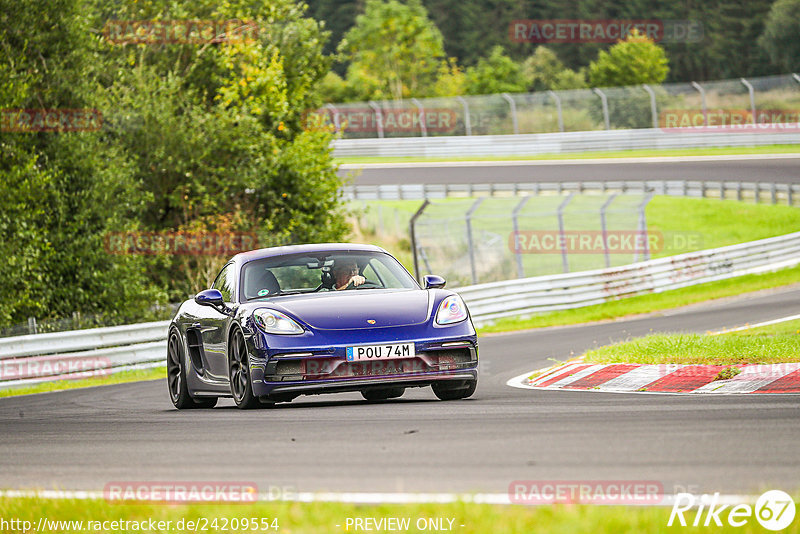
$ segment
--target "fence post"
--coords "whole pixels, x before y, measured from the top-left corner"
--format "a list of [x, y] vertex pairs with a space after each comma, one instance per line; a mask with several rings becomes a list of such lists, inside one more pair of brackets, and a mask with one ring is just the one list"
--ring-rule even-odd
[[522, 260], [521, 252], [519, 245], [518, 235], [519, 231], [518, 216], [521, 210], [531, 197], [526, 195], [515, 207], [512, 213], [512, 221], [514, 236], [514, 243], [518, 274], [518, 278], [524, 278], [524, 268]]
[[416, 221], [430, 203], [428, 199], [425, 199], [420, 207], [411, 218], [409, 222], [410, 238], [413, 257], [414, 277], [419, 281], [418, 251], [417, 248], [415, 227]]
[[573, 197], [575, 193], [570, 193], [562, 203], [558, 206], [557, 214], [559, 229], [559, 233], [562, 256], [562, 265], [564, 274], [569, 272], [569, 267], [566, 247], [565, 232], [563, 216], [563, 212], [566, 207]]
[[754, 93], [754, 89], [752, 85], [744, 78], [739, 79], [744, 86], [748, 89], [751, 107], [752, 121], [754, 126], [757, 124], [756, 119], [756, 109]]
[[477, 284], [477, 278], [474, 254], [474, 246], [472, 234], [472, 227], [471, 222], [472, 216], [477, 208], [478, 208], [485, 198], [486, 197], [479, 197], [473, 204], [467, 212], [465, 217], [467, 230], [468, 249], [470, 261], [470, 266], [472, 283], [473, 285]]
[[375, 114], [376, 119], [377, 131], [379, 139], [384, 137], [384, 133], [382, 116], [382, 112], [380, 108], [376, 102], [371, 100], [367, 103], [373, 110]]
[[423, 137], [427, 137], [427, 128], [425, 122], [425, 116], [424, 109], [420, 101], [416, 98], [412, 98], [412, 103], [419, 109], [418, 118], [420, 125], [420, 132]]
[[564, 123], [563, 118], [562, 105], [560, 97], [555, 91], [549, 89], [548, 94], [556, 103], [558, 119], [559, 131], [563, 133], [564, 131]]
[[502, 93], [502, 97], [509, 103], [512, 119], [513, 127], [513, 133], [518, 134], [519, 132], [517, 114], [516, 109], [516, 105], [512, 97], [507, 93]]
[[[645, 208], [652, 199], [655, 193], [649, 192], [639, 207], [639, 229], [641, 234], [644, 238], [644, 259], [645, 261], [650, 259], [649, 241], [647, 234], [647, 228]], [[638, 261], [638, 250], [637, 252], [634, 261]]]
[[610, 123], [608, 106], [607, 99], [606, 95], [601, 90], [597, 88], [592, 88], [593, 92], [601, 97], [603, 116], [604, 118], [605, 130], [610, 130]]
[[706, 94], [704, 89], [698, 82], [692, 81], [691, 83], [692, 87], [696, 89], [701, 95], [702, 109], [704, 120], [704, 126], [708, 126], [708, 121], [706, 99]]
[[647, 84], [644, 84], [643, 87], [645, 91], [647, 91], [650, 97], [650, 101], [652, 120], [653, 128], [656, 129], [658, 128], [658, 117], [656, 97], [655, 93], [651, 87]]
[[28, 328], [29, 334], [37, 334], [38, 332], [38, 327], [37, 322], [35, 317], [29, 317], [28, 320]]
[[335, 130], [337, 133], [341, 132], [340, 114], [336, 107], [329, 103], [325, 105], [325, 108], [330, 110], [332, 112], [334, 123]]
[[600, 209], [601, 229], [603, 240], [605, 263], [606, 268], [610, 267], [610, 255], [607, 240], [607, 227], [606, 212], [609, 205], [611, 204], [618, 193], [612, 193]]
[[469, 105], [466, 99], [461, 96], [456, 96], [457, 100], [461, 103], [464, 110], [465, 124], [465, 133], [468, 137], [472, 135], [471, 122]]

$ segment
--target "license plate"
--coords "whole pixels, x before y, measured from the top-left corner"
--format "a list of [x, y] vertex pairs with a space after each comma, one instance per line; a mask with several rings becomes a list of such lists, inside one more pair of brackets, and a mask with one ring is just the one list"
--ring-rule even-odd
[[415, 348], [413, 343], [407, 343], [403, 344], [371, 345], [347, 347], [346, 352], [347, 361], [355, 362], [362, 361], [370, 361], [396, 359], [413, 358], [415, 355]]

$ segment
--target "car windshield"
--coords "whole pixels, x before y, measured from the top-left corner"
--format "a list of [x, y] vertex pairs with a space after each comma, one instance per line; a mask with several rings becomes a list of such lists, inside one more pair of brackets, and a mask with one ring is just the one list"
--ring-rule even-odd
[[419, 287], [409, 273], [389, 254], [378, 252], [366, 252], [336, 251], [336, 252], [296, 254], [272, 257], [247, 263], [243, 268], [241, 293], [246, 301], [279, 295], [359, 289], [413, 289]]

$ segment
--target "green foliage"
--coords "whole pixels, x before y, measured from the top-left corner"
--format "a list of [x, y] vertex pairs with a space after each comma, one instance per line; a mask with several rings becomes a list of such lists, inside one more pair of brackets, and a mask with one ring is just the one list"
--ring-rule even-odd
[[428, 94], [437, 74], [444, 52], [442, 35], [428, 17], [427, 11], [419, 0], [411, 0], [406, 5], [396, 0], [367, 0], [365, 12], [357, 17], [355, 25], [346, 34], [339, 47], [340, 52], [349, 59], [348, 81], [354, 82], [368, 73], [378, 81], [378, 90], [366, 98], [379, 98], [388, 95], [395, 99], [416, 95], [421, 96]]
[[634, 31], [623, 41], [619, 42], [610, 48], [608, 52], [601, 51], [596, 60], [589, 65], [588, 77], [591, 86], [599, 87], [625, 86], [643, 84], [657, 84], [663, 82], [667, 75], [669, 70], [667, 57], [663, 49], [645, 36], [639, 35]]
[[476, 66], [468, 68], [466, 72], [466, 94], [490, 94], [506, 92], [525, 92], [527, 88], [527, 83], [521, 66], [505, 55], [503, 47], [499, 46], [493, 47], [488, 57], [480, 59]]
[[[66, 316], [75, 311], [93, 315], [125, 310], [126, 316], [142, 315], [155, 303], [180, 300], [207, 284], [226, 257], [209, 256], [123, 256], [106, 253], [104, 239], [110, 231], [256, 232], [261, 245], [340, 240], [347, 232], [337, 193], [341, 183], [330, 155], [330, 132], [304, 130], [304, 111], [320, 105], [319, 84], [330, 68], [330, 59], [322, 54], [326, 35], [317, 22], [304, 16], [303, 7], [285, 0], [253, 5], [246, 0], [202, 1], [184, 5], [167, 0], [123, 1], [112, 9], [100, 0], [0, 0], [0, 108], [99, 108], [104, 118], [103, 129], [93, 132], [3, 133], [0, 168], [0, 253], [4, 258], [0, 272], [15, 294], [5, 295], [0, 324], [20, 322], [33, 315], [41, 319]], [[212, 45], [180, 44], [111, 44], [101, 36], [106, 20], [234, 19], [254, 20], [260, 29], [257, 38]]]
[[565, 67], [556, 54], [550, 49], [544, 46], [539, 46], [533, 54], [524, 60], [522, 67], [523, 73], [527, 81], [529, 91], [564, 90], [586, 88], [585, 76], [583, 72], [576, 72]]
[[800, 62], [800, 11], [800, 0], [776, 0], [770, 10], [765, 23], [764, 30], [758, 42], [761, 47], [768, 53], [773, 63], [779, 66], [783, 71], [792, 72]]

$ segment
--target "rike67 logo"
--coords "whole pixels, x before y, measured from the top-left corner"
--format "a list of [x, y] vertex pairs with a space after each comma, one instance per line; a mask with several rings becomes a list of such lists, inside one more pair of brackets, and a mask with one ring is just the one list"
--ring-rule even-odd
[[[724, 504], [720, 502], [720, 494], [716, 492], [713, 496], [705, 495], [698, 497], [689, 493], [678, 493], [675, 497], [675, 501], [667, 525], [672, 526], [677, 523], [682, 526], [723, 526], [724, 522], [733, 527], [742, 527], [754, 518], [764, 528], [771, 531], [779, 531], [788, 527], [794, 519], [796, 511], [793, 499], [785, 492], [778, 490], [770, 490], [761, 495], [753, 507], [749, 504]], [[684, 514], [688, 516], [690, 511], [697, 506], [697, 512], [690, 524]]]

